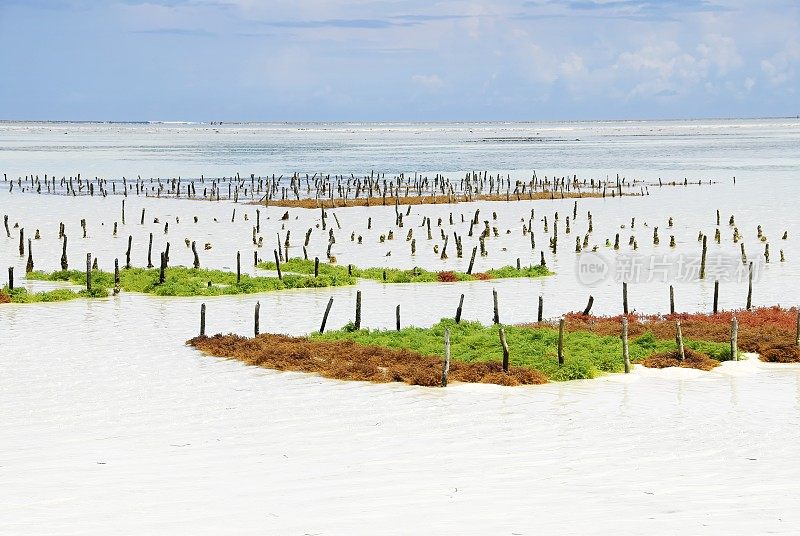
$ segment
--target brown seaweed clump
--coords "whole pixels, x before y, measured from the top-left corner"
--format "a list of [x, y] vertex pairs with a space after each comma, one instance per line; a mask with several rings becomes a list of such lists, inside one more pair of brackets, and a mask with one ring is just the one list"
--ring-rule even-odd
[[655, 354], [643, 360], [641, 364], [650, 368], [666, 368], [671, 367], [692, 368], [705, 371], [709, 371], [720, 365], [720, 362], [707, 356], [707, 355], [685, 347], [684, 352], [685, 359], [681, 362], [678, 350], [663, 353]]
[[[239, 360], [247, 364], [277, 370], [315, 373], [328, 378], [381, 383], [392, 382], [404, 382], [411, 385], [440, 386], [443, 362], [440, 357], [426, 356], [410, 350], [359, 345], [352, 341], [318, 341], [307, 338], [272, 334], [261, 334], [254, 338], [247, 338], [232, 334], [226, 335], [217, 334], [211, 337], [195, 337], [186, 343], [209, 355]], [[449, 381], [498, 384], [510, 386], [547, 383], [547, 377], [538, 370], [522, 367], [511, 367], [507, 373], [503, 372], [501, 362], [466, 363], [451, 361]]]
[[[603, 197], [601, 192], [562, 192], [540, 191], [521, 194], [518, 200], [516, 194], [507, 197], [506, 194], [487, 194], [473, 195], [468, 198], [463, 195], [433, 195], [388, 197], [384, 200], [380, 197], [345, 199], [341, 198], [329, 199], [310, 198], [294, 199], [273, 199], [266, 203], [262, 201], [251, 204], [265, 205], [293, 208], [305, 208], [310, 209], [364, 206], [394, 206], [396, 202], [400, 205], [451, 204], [460, 202], [483, 201], [521, 201], [572, 198]], [[638, 193], [624, 193], [625, 196], [638, 196]]]
[[[771, 348], [788, 346], [794, 343], [796, 336], [796, 324], [797, 312], [795, 308], [787, 309], [775, 306], [756, 308], [749, 310], [725, 311], [714, 314], [692, 313], [678, 313], [670, 315], [628, 315], [629, 325], [629, 337], [634, 338], [650, 331], [657, 339], [672, 340], [675, 336], [675, 321], [680, 319], [683, 336], [688, 339], [713, 342], [729, 342], [731, 319], [735, 313], [739, 323], [738, 346], [742, 351], [764, 354]], [[571, 313], [566, 316], [566, 329], [570, 332], [588, 332], [600, 335], [610, 335], [619, 336], [621, 327], [621, 316], [604, 317]], [[540, 324], [528, 324], [533, 327]]]
[[0, 291], [0, 304], [12, 303], [11, 302], [11, 297], [6, 293], [2, 291]]
[[760, 355], [760, 359], [765, 362], [784, 363], [796, 363], [800, 362], [800, 348], [793, 344], [787, 344], [785, 345], [778, 345], [765, 349]]

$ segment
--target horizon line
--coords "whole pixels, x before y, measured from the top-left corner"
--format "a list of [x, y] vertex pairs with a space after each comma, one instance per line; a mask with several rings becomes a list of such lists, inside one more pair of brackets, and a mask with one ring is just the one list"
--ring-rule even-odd
[[501, 119], [492, 119], [472, 120], [468, 119], [448, 120], [402, 120], [398, 119], [388, 120], [364, 120], [350, 119], [326, 120], [322, 119], [318, 120], [309, 119], [301, 120], [171, 120], [164, 119], [150, 120], [110, 120], [94, 119], [72, 120], [48, 119], [12, 119], [0, 118], [0, 124], [16, 123], [39, 124], [124, 124], [155, 125], [159, 124], [190, 125], [203, 125], [216, 126], [238, 124], [390, 124], [471, 124], [514, 123], [518, 124], [533, 123], [555, 123], [624, 122], [649, 122], [664, 121], [668, 122], [710, 120], [755, 120], [800, 119], [800, 115], [772, 116], [755, 116], [706, 116], [662, 118], [653, 117], [647, 118], [614, 118], [592, 119], [521, 119], [517, 120]]

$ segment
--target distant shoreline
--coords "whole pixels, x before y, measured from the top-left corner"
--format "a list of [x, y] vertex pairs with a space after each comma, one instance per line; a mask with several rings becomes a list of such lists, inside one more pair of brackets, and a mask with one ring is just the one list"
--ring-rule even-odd
[[342, 125], [496, 125], [510, 124], [514, 125], [566, 123], [647, 123], [678, 122], [720, 121], [797, 120], [800, 116], [737, 117], [662, 118], [595, 119], [549, 119], [527, 120], [445, 120], [425, 121], [381, 120], [362, 121], [356, 120], [244, 120], [219, 121], [161, 120], [42, 120], [20, 119], [0, 119], [0, 125], [9, 124], [54, 125], [71, 124], [80, 125], [84, 124], [95, 125], [158, 125], [181, 126], [201, 125], [209, 126], [274, 125], [317, 125], [321, 124]]

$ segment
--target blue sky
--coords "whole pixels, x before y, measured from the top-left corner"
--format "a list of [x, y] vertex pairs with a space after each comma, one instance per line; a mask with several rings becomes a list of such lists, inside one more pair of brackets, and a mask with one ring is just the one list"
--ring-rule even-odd
[[502, 120], [792, 116], [800, 114], [800, 1], [690, 0], [476, 0], [472, 1], [250, 0], [0, 0], [0, 119], [103, 120]]

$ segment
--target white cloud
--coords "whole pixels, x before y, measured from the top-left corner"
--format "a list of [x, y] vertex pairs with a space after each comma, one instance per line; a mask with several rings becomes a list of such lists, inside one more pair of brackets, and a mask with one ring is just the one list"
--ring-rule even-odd
[[780, 51], [769, 58], [761, 60], [760, 65], [761, 69], [767, 76], [768, 81], [773, 85], [782, 85], [794, 78], [796, 70], [800, 61], [800, 41], [794, 40], [787, 43], [783, 50]]
[[574, 52], [571, 52], [560, 65], [560, 73], [566, 78], [574, 78], [585, 74], [586, 70], [583, 59], [582, 57]]
[[718, 75], [725, 75], [734, 70], [739, 68], [743, 65], [743, 61], [737, 50], [736, 43], [732, 38], [714, 34], [706, 37], [704, 42], [696, 47], [702, 62], [715, 67]]
[[423, 87], [427, 89], [438, 89], [444, 86], [444, 82], [438, 75], [434, 74], [428, 75], [419, 74], [415, 74], [411, 76], [411, 81], [415, 84]]

